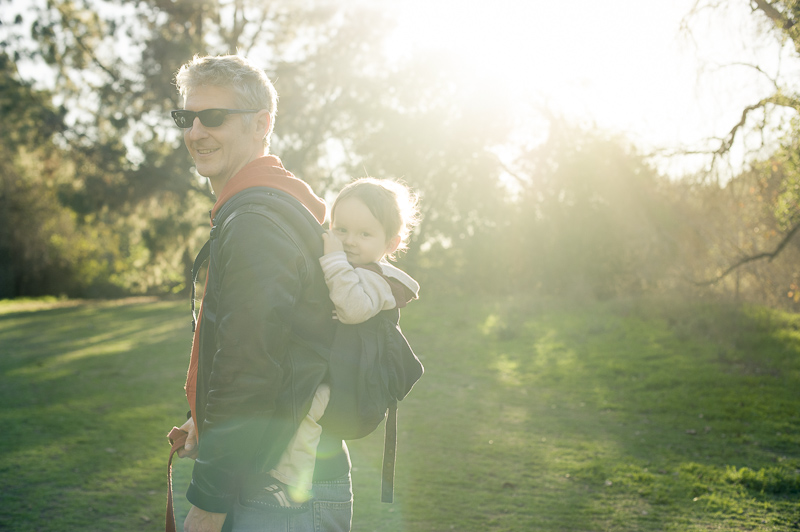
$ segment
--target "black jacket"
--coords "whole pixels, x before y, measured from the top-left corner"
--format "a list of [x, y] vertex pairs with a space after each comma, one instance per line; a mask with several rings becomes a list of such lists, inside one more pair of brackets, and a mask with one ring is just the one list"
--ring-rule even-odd
[[[222, 513], [229, 511], [243, 483], [267, 472], [275, 465], [310, 406], [315, 390], [325, 377], [328, 364], [308, 344], [330, 344], [336, 325], [331, 318], [333, 308], [318, 260], [322, 252], [322, 239], [310, 237], [309, 226], [299, 209], [289, 203], [284, 193], [263, 187], [244, 190], [223, 205], [215, 218], [212, 233], [208, 279], [200, 324], [196, 407], [200, 438], [199, 451], [187, 497], [192, 504], [207, 511]], [[323, 433], [321, 448], [320, 456], [329, 456], [325, 461], [318, 459], [315, 479], [331, 479], [349, 472], [349, 459], [343, 441], [330, 438]]]

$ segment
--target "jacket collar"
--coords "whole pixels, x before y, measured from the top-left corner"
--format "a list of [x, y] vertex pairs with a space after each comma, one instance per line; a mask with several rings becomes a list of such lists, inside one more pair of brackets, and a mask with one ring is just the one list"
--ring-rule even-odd
[[268, 187], [286, 192], [294, 197], [299, 201], [312, 213], [319, 223], [323, 223], [326, 216], [327, 207], [324, 201], [316, 195], [308, 184], [295, 176], [284, 168], [279, 158], [273, 155], [268, 155], [257, 158], [246, 165], [225, 184], [210, 213], [212, 220], [220, 208], [235, 195], [249, 188], [258, 187]]

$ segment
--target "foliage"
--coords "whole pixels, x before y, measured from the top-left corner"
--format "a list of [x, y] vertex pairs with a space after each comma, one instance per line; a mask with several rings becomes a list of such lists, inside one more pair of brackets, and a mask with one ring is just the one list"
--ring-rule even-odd
[[[752, 202], [743, 201], [741, 195], [735, 200], [738, 204], [734, 211], [750, 210], [745, 220], [731, 217], [736, 229], [719, 238], [714, 245], [724, 250], [716, 259], [728, 260], [719, 279], [736, 270], [735, 292], [739, 293], [742, 274], [738, 268], [745, 264], [744, 275], [756, 284], [765, 279], [772, 287], [759, 287], [763, 301], [776, 302], [775, 293], [797, 285], [796, 274], [778, 266], [773, 267], [751, 264], [755, 258], [769, 258], [772, 266], [776, 258], [785, 265], [797, 257], [778, 257], [796, 250], [796, 233], [800, 226], [800, 191], [796, 186], [796, 145], [798, 134], [797, 114], [800, 109], [800, 98], [794, 76], [783, 71], [782, 65], [787, 57], [794, 62], [800, 51], [799, 3], [794, 0], [755, 0], [749, 3], [759, 32], [774, 44], [779, 61], [773, 64], [748, 64], [769, 82], [772, 90], [765, 96], [742, 109], [738, 122], [732, 124], [726, 134], [717, 139], [713, 154], [715, 162], [735, 151], [737, 142], [746, 147], [748, 138], [760, 139], [755, 150], [746, 150], [748, 167], [733, 179], [751, 190]], [[721, 18], [729, 8], [738, 7], [737, 3], [727, 0], [721, 2], [698, 0], [686, 20], [686, 27], [704, 11]], [[777, 148], [764, 140], [778, 137], [781, 142]], [[764, 244], [773, 246], [770, 250], [758, 247]]]
[[504, 191], [499, 183], [500, 166], [486, 148], [505, 142], [511, 131], [508, 110], [495, 103], [487, 86], [477, 80], [472, 84], [459, 82], [459, 66], [448, 57], [435, 54], [425, 58], [416, 57], [387, 64], [380, 42], [392, 27], [387, 14], [378, 10], [362, 9], [354, 13], [344, 9], [345, 18], [317, 35], [302, 52], [304, 59], [300, 61], [280, 61], [275, 70], [276, 83], [281, 99], [274, 148], [288, 168], [294, 169], [318, 190], [334, 193], [353, 178], [366, 175], [403, 180], [422, 195], [423, 220], [414, 235], [411, 250], [402, 262], [404, 267], [420, 269], [419, 258], [421, 245], [463, 238], [502, 217]]
[[[197, 246], [198, 222], [188, 216], [197, 212], [198, 198], [208, 193], [190, 171], [186, 152], [178, 148], [175, 132], [160, 125], [167, 110], [178, 105], [170, 76], [193, 52], [221, 53], [242, 49], [258, 60], [276, 80], [282, 99], [272, 148], [290, 168], [322, 193], [335, 190], [362, 173], [404, 179], [426, 196], [426, 218], [417, 235], [418, 244], [471, 231], [497, 216], [502, 194], [497, 185], [498, 167], [485, 152], [485, 146], [503, 142], [504, 132], [491, 124], [504, 120], [487, 101], [485, 87], [461, 89], [454, 81], [445, 61], [422, 65], [418, 60], [387, 65], [381, 43], [393, 23], [386, 13], [360, 5], [304, 6], [290, 2], [257, 5], [241, 2], [148, 1], [131, 4], [109, 0], [60, 1], [34, 5], [6, 27], [6, 45], [20, 61], [40, 60], [56, 72], [54, 93], [73, 110], [65, 117], [70, 126], [60, 132], [56, 141], [68, 145], [76, 173], [59, 188], [59, 201], [82, 220], [126, 226], [132, 241], [145, 243], [146, 262], [176, 265], [175, 256], [185, 256]], [[157, 282], [140, 276], [135, 284], [122, 285], [135, 291], [165, 288]], [[156, 197], [174, 219], [159, 218], [144, 208]], [[121, 253], [131, 265], [141, 263], [122, 242]], [[19, 36], [27, 22], [35, 39], [33, 46]], [[465, 108], [482, 109], [479, 117], [465, 115]], [[130, 42], [126, 55], [113, 41]], [[138, 270], [127, 270], [127, 277], [135, 277]], [[414, 252], [405, 261], [414, 264]], [[484, 127], [474, 127], [478, 117]]]
[[[691, 246], [687, 238], [682, 247], [685, 251], [694, 250], [681, 259], [683, 276], [692, 282], [719, 294], [729, 293], [739, 300], [757, 301], [774, 306], [797, 310], [800, 296], [796, 287], [800, 281], [795, 265], [800, 258], [800, 245], [791, 236], [792, 229], [799, 221], [796, 201], [797, 157], [794, 136], [790, 134], [779, 149], [769, 157], [751, 162], [750, 168], [730, 180], [723, 186], [702, 181], [693, 182], [685, 181], [679, 187], [687, 190], [681, 211], [684, 222], [691, 230]], [[751, 261], [750, 257], [763, 257]]]
[[[426, 366], [426, 374], [400, 407], [395, 504], [380, 504], [381, 430], [363, 440], [349, 442], [354, 465], [355, 531], [611, 530], [615, 531], [794, 530], [800, 518], [797, 502], [800, 463], [798, 421], [800, 317], [767, 309], [654, 298], [592, 303], [525, 297], [487, 299], [470, 293], [469, 299], [432, 291], [405, 311], [402, 327]], [[0, 306], [0, 344], [6, 348], [0, 364], [2, 418], [7, 437], [0, 442], [0, 527], [21, 531], [45, 528], [66, 531], [92, 529], [134, 530], [155, 528], [163, 521], [168, 429], [186, 415], [182, 388], [189, 346], [185, 304], [151, 299], [98, 303], [68, 301], [7, 303]], [[179, 514], [188, 508], [183, 494], [192, 464], [179, 460], [174, 473]]]
[[[7, 227], [1, 241], [10, 258], [0, 266], [1, 297], [49, 293], [87, 296], [185, 291], [192, 258], [207, 230], [204, 213], [212, 201], [207, 185], [196, 175], [166, 112], [181, 105], [171, 81], [175, 70], [195, 53], [246, 52], [275, 80], [281, 99], [271, 148], [289, 169], [330, 199], [348, 180], [365, 175], [402, 179], [422, 194], [423, 220], [401, 265], [424, 282], [475, 286], [494, 291], [532, 290], [544, 294], [576, 294], [601, 298], [650, 292], [707, 290], [691, 283], [710, 279], [745, 252], [762, 250], [797, 221], [793, 144], [734, 180], [731, 188], [666, 180], [625, 140], [505, 99], [502, 83], [476, 75], [475, 67], [436, 49], [388, 60], [383, 39], [393, 31], [393, 11], [360, 3], [321, 3], [173, 0], [57, 0], [32, 2], [0, 16], [3, 82], [0, 86], [0, 103], [13, 126], [2, 131]], [[784, 296], [800, 279], [773, 264], [754, 264], [710, 290], [782, 304], [791, 302]], [[43, 82], [24, 80], [17, 67], [37, 65]], [[765, 178], [769, 190], [749, 195], [741, 190], [760, 187]], [[31, 219], [43, 221], [21, 230], [20, 222]]]
[[494, 219], [469, 238], [457, 243], [474, 279], [496, 290], [535, 290], [543, 294], [568, 294], [602, 298], [664, 289], [674, 283], [679, 258], [679, 234], [682, 229], [676, 204], [669, 193], [676, 185], [662, 178], [623, 139], [565, 123], [553, 117], [546, 140], [526, 149], [504, 171], [513, 178], [504, 202], [494, 208]]
[[[176, 187], [174, 179], [164, 179], [173, 172], [174, 160], [186, 160], [186, 156], [143, 132], [143, 111], [149, 104], [121, 64], [109, 67], [102, 63], [118, 35], [115, 21], [102, 20], [87, 4], [82, 6], [68, 2], [53, 2], [46, 6], [35, 3], [2, 28], [4, 37], [2, 101], [9, 103], [2, 113], [14, 127], [6, 129], [4, 147], [14, 171], [5, 173], [5, 202], [11, 227], [30, 227], [29, 235], [16, 228], [4, 243], [15, 263], [1, 269], [7, 280], [0, 297], [47, 293], [96, 296], [184, 287], [185, 262], [177, 264], [196, 230], [196, 221], [189, 223], [184, 216], [196, 214], [197, 194], [192, 179], [184, 173], [174, 173], [186, 183]], [[52, 66], [57, 74], [51, 89], [40, 89], [21, 79], [17, 63], [38, 58], [40, 72], [47, 72], [42, 63]], [[170, 216], [168, 222], [149, 209], [147, 204], [159, 196]], [[30, 27], [34, 43], [19, 36], [31, 12], [36, 16]], [[170, 273], [161, 275], [164, 265], [169, 264]], [[131, 163], [139, 154], [140, 164]], [[136, 146], [132, 153], [125, 144]]]
[[17, 124], [16, 128], [4, 128], [0, 133], [0, 248], [3, 252], [0, 256], [0, 298], [24, 293], [36, 295], [57, 293], [74, 294], [98, 280], [108, 278], [108, 272], [100, 271], [108, 265], [96, 231], [78, 225], [76, 214], [61, 204], [59, 197], [59, 187], [70, 181], [75, 172], [72, 163], [51, 141], [52, 136], [64, 129], [64, 108], [53, 108], [49, 103], [50, 95], [16, 79], [14, 65], [5, 54], [0, 54], [0, 112], [9, 124]]

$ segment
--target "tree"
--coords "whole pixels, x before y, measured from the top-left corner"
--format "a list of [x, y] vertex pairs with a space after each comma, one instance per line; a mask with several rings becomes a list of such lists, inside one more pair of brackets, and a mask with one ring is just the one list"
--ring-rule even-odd
[[[796, 119], [791, 124], [776, 154], [776, 160], [784, 160], [785, 179], [782, 195], [774, 197], [780, 204], [773, 205], [772, 209], [778, 217], [781, 237], [770, 250], [756, 250], [741, 254], [717, 275], [705, 283], [718, 282], [742, 266], [764, 259], [772, 260], [782, 253], [795, 238], [800, 229], [800, 191], [794, 187], [796, 167], [791, 160], [791, 148], [796, 145], [800, 132]], [[763, 118], [776, 109], [787, 110], [795, 115], [800, 111], [800, 95], [788, 80], [772, 76], [757, 65], [749, 65], [768, 78], [774, 87], [772, 93], [745, 107], [742, 111], [739, 119], [718, 141], [712, 152], [715, 161], [729, 153], [737, 140], [751, 131], [761, 131], [762, 137], [765, 130], [770, 127], [770, 122]], [[793, 0], [750, 0], [750, 6], [754, 17], [758, 18], [766, 34], [773, 36], [776, 41], [793, 49], [793, 55], [800, 58], [800, 2]], [[732, 2], [713, 2], [705, 0], [697, 0], [687, 20], [704, 10], [719, 10]], [[773, 166], [773, 160], [766, 161], [762, 159], [754, 162], [753, 169], [767, 169]]]
[[683, 227], [676, 202], [670, 197], [671, 183], [658, 175], [645, 159], [621, 138], [598, 131], [569, 124], [552, 116], [547, 140], [523, 152], [511, 171], [520, 190], [509, 206], [515, 217], [504, 229], [512, 235], [504, 244], [511, 248], [495, 255], [507, 259], [496, 268], [507, 273], [501, 277], [513, 280], [516, 290], [536, 288], [545, 293], [605, 298], [614, 296], [638, 294], [671, 287], [678, 272]]
[[[193, 250], [202, 234], [202, 205], [211, 199], [209, 188], [193, 173], [187, 152], [179, 148], [179, 131], [170, 127], [167, 111], [180, 105], [171, 79], [178, 67], [196, 53], [231, 53], [240, 48], [269, 50], [297, 27], [319, 19], [301, 17], [286, 3], [255, 4], [241, 0], [197, 2], [191, 0], [126, 2], [122, 0], [57, 0], [50, 2], [34, 2], [15, 15], [9, 8], [10, 19], [0, 18], [0, 37], [5, 55], [13, 64], [32, 63], [53, 73], [52, 84], [42, 95], [59, 102], [63, 127], [52, 129], [52, 139], [75, 172], [57, 182], [53, 196], [60, 206], [71, 212], [78, 227], [87, 231], [105, 229], [120, 235], [109, 243], [125, 260], [121, 270], [108, 264], [108, 282], [136, 292], [185, 287]], [[18, 95], [6, 85], [0, 97], [16, 103]], [[50, 135], [34, 140], [39, 145], [50, 143]], [[8, 120], [23, 129], [30, 122]], [[12, 129], [14, 135], [30, 134]], [[279, 23], [283, 32], [274, 31]]]
[[75, 213], [61, 204], [58, 189], [74, 177], [74, 166], [64, 151], [52, 142], [54, 136], [64, 128], [65, 109], [53, 107], [50, 101], [51, 95], [19, 80], [13, 63], [6, 54], [0, 52], [0, 113], [11, 127], [0, 130], [0, 297], [11, 297], [22, 294], [37, 295], [59, 293], [75, 295], [100, 279], [107, 278], [110, 272], [105, 271], [116, 259], [106, 260], [109, 252], [103, 248], [109, 234], [101, 238], [97, 230], [88, 231], [77, 224]]
[[[57, 73], [54, 91], [72, 111], [65, 117], [70, 126], [58, 134], [58, 141], [68, 145], [77, 170], [74, 180], [60, 187], [59, 200], [77, 214], [79, 223], [122, 224], [131, 235], [124, 247], [143, 249], [144, 271], [158, 262], [174, 263], [176, 253], [187, 258], [185, 250], [196, 245], [198, 225], [190, 223], [200, 196], [209, 192], [189, 169], [191, 164], [184, 150], [178, 149], [177, 133], [162, 126], [168, 110], [179, 105], [170, 80], [176, 68], [195, 52], [222, 53], [242, 49], [259, 58], [276, 83], [281, 97], [273, 147], [289, 168], [320, 190], [335, 191], [350, 179], [366, 174], [404, 179], [425, 195], [425, 220], [416, 236], [419, 242], [459, 239], [495, 216], [503, 195], [496, 182], [501, 168], [483, 147], [504, 142], [503, 114], [495, 116], [481, 85], [465, 90], [455, 83], [446, 62], [387, 64], [380, 44], [393, 23], [389, 13], [361, 5], [304, 6], [290, 2], [255, 4], [243, 1], [146, 0], [135, 4], [111, 0], [55, 1], [36, 6], [29, 26], [37, 41], [30, 49], [17, 42], [14, 52], [21, 58], [40, 58]], [[467, 106], [482, 110], [481, 123], [464, 113]], [[139, 288], [146, 290], [151, 281], [142, 279]], [[154, 211], [154, 197], [161, 212]]]
[[[254, 3], [247, 0], [140, 0], [44, 0], [9, 23], [0, 26], [5, 49], [19, 64], [36, 60], [54, 71], [54, 84], [44, 97], [68, 109], [50, 142], [69, 172], [54, 182], [52, 200], [73, 221], [77, 235], [95, 234], [108, 253], [94, 260], [95, 286], [113, 285], [135, 292], [180, 290], [192, 253], [207, 230], [201, 212], [209, 207], [209, 188], [195, 175], [176, 129], [168, 124], [167, 111], [180, 105], [171, 82], [174, 71], [195, 53], [248, 52], [275, 81], [281, 98], [272, 149], [293, 172], [330, 197], [348, 180], [365, 175], [403, 179], [421, 193], [424, 217], [402, 266], [426, 275], [439, 268], [464, 284], [495, 278], [498, 268], [507, 273], [500, 282], [480, 282], [490, 287], [543, 286], [557, 293], [582, 282], [600, 296], [658, 285], [664, 279], [665, 253], [673, 244], [660, 195], [662, 182], [640, 157], [614, 139], [565, 126], [551, 116], [551, 132], [545, 145], [518, 145], [512, 140], [519, 129], [531, 129], [503, 96], [502, 82], [475, 73], [475, 66], [437, 51], [388, 62], [381, 43], [394, 24], [391, 12], [360, 3], [310, 4], [287, 2]], [[41, 187], [43, 173], [31, 166], [32, 186]], [[519, 150], [519, 158], [499, 157], [500, 147]], [[22, 36], [28, 31], [36, 38], [32, 43]]]

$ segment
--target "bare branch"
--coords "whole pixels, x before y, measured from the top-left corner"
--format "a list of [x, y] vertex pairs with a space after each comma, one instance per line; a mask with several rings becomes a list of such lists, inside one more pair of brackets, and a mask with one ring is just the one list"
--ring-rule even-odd
[[530, 184], [530, 180], [523, 177], [514, 171], [506, 164], [494, 153], [495, 160], [503, 171], [505, 171], [508, 175], [512, 177], [521, 185], [526, 186]]
[[[785, 95], [779, 87], [775, 93], [743, 109], [738, 122], [731, 127], [727, 134], [721, 137], [708, 137], [704, 139], [702, 145], [655, 149], [646, 156], [670, 157], [699, 155], [710, 156], [709, 169], [718, 169], [725, 161], [725, 157], [731, 150], [738, 136], [742, 135], [752, 114], [757, 111], [763, 110], [765, 114], [753, 128], [761, 135], [761, 148], [765, 146], [767, 142], [765, 134], [768, 118], [767, 113], [774, 107], [781, 107], [800, 111], [800, 94]], [[731, 175], [735, 172], [735, 168], [729, 164]], [[757, 66], [747, 65], [759, 70]], [[754, 150], [750, 155], [759, 151]]]
[[749, 115], [754, 111], [759, 110], [763, 108], [770, 103], [771, 97], [763, 99], [757, 103], [744, 108], [741, 114], [740, 120], [733, 126], [725, 137], [720, 140], [720, 146], [715, 152], [715, 156], [724, 154], [730, 150], [739, 131], [745, 124]]
[[770, 263], [787, 246], [800, 229], [800, 223], [798, 223], [787, 233], [775, 249], [771, 252], [765, 252], [743, 258], [728, 268], [718, 276], [713, 279], [701, 282], [693, 282], [698, 286], [709, 286], [715, 284], [737, 269], [746, 264], [767, 258]]
[[720, 143], [719, 147], [712, 152], [713, 157], [712, 164], [713, 166], [721, 156], [729, 152], [732, 147], [738, 133], [745, 125], [750, 114], [754, 111], [766, 108], [771, 105], [779, 107], [785, 107], [797, 110], [800, 106], [800, 102], [797, 98], [784, 95], [777, 91], [776, 93], [759, 101], [755, 104], [745, 107], [738, 122], [733, 126], [725, 137], [717, 139]]
[[796, 22], [779, 11], [771, 4], [765, 0], [752, 0], [752, 4], [756, 4], [754, 10], [760, 10], [779, 27], [785, 30], [790, 29]]
[[249, 55], [258, 41], [258, 37], [264, 35], [266, 25], [269, 20], [269, 10], [265, 9], [260, 12], [260, 19], [256, 25], [257, 29], [254, 33], [254, 37], [250, 41], [245, 48], [245, 55]]
[[71, 33], [76, 43], [84, 54], [86, 54], [94, 64], [110, 76], [113, 81], [119, 81], [119, 76], [109, 68], [104, 65], [97, 57], [94, 50], [85, 44], [82, 36], [78, 35], [76, 30], [70, 22], [69, 15], [62, 4], [56, 4], [55, 7], [62, 19], [63, 27]]
[[741, 66], [753, 69], [760, 73], [770, 81], [774, 87], [776, 91], [780, 91], [781, 88], [776, 77], [774, 77], [768, 73], [763, 69], [760, 66], [749, 63], [743, 62], [734, 62], [726, 64], [720, 66], [719, 69], [736, 66]]
[[702, 11], [719, 9], [725, 2], [724, 0], [719, 2], [703, 2], [703, 0], [695, 0], [694, 4], [687, 14], [682, 18], [679, 27], [679, 31], [687, 34], [693, 37], [690, 27], [690, 21], [698, 16]]

